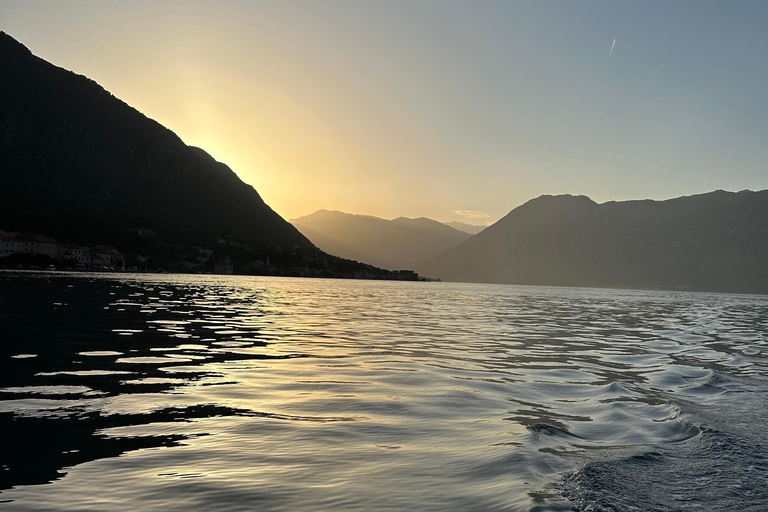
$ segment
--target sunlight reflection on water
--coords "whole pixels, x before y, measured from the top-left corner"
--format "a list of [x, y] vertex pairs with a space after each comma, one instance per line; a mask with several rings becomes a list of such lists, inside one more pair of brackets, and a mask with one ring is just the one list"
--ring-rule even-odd
[[[408, 283], [235, 277], [0, 273], [3, 338], [0, 360], [0, 433], [14, 442], [3, 447], [0, 498], [23, 510], [182, 510], [566, 510], [600, 502], [608, 491], [587, 501], [582, 471], [561, 491], [564, 476], [588, 464], [625, 458], [657, 446], [677, 446], [698, 438], [714, 419], [701, 411], [720, 410], [725, 415], [733, 393], [750, 388], [750, 400], [764, 393], [768, 344], [768, 298], [757, 296], [430, 283]], [[716, 496], [703, 509], [726, 510]], [[675, 510], [674, 497], [668, 503], [648, 510]], [[749, 438], [758, 436], [754, 429], [740, 433]], [[733, 501], [743, 510], [752, 502]]]

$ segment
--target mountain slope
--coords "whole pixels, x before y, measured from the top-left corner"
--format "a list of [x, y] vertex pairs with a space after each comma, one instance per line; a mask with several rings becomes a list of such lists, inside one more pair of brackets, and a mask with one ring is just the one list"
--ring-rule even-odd
[[390, 269], [412, 269], [416, 265], [448, 248], [456, 246], [471, 236], [436, 221], [425, 218], [411, 219], [402, 217], [392, 220], [388, 220], [370, 216], [349, 214], [336, 211], [321, 210], [307, 216], [290, 220], [297, 228], [323, 251], [339, 256]]
[[420, 273], [453, 281], [547, 285], [681, 289], [768, 293], [768, 191], [731, 193], [718, 190], [711, 193], [662, 201], [633, 201], [598, 204], [584, 196], [542, 196], [515, 209], [496, 223], [459, 246], [438, 255], [416, 268]]
[[278, 260], [283, 254], [301, 252], [312, 254], [319, 252], [308, 240], [270, 208], [252, 187], [244, 183], [225, 165], [216, 161], [201, 149], [187, 146], [172, 132], [113, 96], [90, 79], [55, 66], [35, 56], [25, 47], [6, 34], [0, 33], [0, 216], [6, 228], [21, 231], [41, 232], [62, 239], [76, 239], [94, 243], [111, 243], [126, 251], [133, 242], [129, 228], [151, 228], [164, 243], [215, 245], [217, 238], [235, 241]]

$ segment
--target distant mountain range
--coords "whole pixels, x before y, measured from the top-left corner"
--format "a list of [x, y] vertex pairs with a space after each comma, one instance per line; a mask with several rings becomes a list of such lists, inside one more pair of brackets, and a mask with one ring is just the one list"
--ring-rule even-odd
[[544, 285], [649, 288], [768, 293], [768, 191], [731, 193], [722, 191], [662, 201], [595, 202], [584, 196], [543, 196], [526, 203], [475, 235], [432, 220], [399, 218], [390, 220], [323, 210], [293, 221], [295, 228], [266, 205], [257, 192], [203, 150], [185, 145], [175, 134], [110, 94], [90, 79], [55, 66], [39, 58], [7, 34], [0, 32], [0, 230], [54, 237], [61, 243], [88, 246], [114, 245], [130, 264], [181, 271], [212, 270], [216, 260], [231, 263], [237, 273], [408, 278], [413, 274], [387, 272], [369, 265], [393, 269], [414, 269], [423, 275], [455, 281]]
[[412, 219], [402, 217], [391, 220], [370, 216], [349, 214], [337, 211], [320, 210], [312, 214], [290, 221], [295, 227], [323, 251], [339, 256], [390, 269], [412, 269], [417, 265], [445, 250], [459, 244], [468, 239], [471, 235], [436, 221], [425, 218]]
[[469, 224], [457, 221], [452, 221], [443, 223], [458, 230], [463, 231], [470, 234], [476, 234], [485, 229], [488, 226], [482, 226]]
[[569, 286], [643, 288], [768, 293], [768, 191], [716, 192], [661, 201], [652, 200], [598, 203], [584, 196], [543, 196], [525, 203], [491, 226], [456, 247], [447, 250], [416, 267], [421, 274], [453, 281]]

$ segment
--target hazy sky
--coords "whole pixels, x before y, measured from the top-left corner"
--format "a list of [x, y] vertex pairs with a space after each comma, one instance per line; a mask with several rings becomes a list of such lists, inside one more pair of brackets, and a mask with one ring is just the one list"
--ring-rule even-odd
[[542, 194], [586, 194], [599, 202], [639, 198], [667, 198], [719, 189], [768, 189], [768, 1], [466, 1], [209, 1], [0, 1], [0, 27], [46, 60], [96, 80], [109, 91], [228, 165], [286, 219], [324, 208], [386, 217], [419, 216], [476, 223], [497, 218], [529, 199]]

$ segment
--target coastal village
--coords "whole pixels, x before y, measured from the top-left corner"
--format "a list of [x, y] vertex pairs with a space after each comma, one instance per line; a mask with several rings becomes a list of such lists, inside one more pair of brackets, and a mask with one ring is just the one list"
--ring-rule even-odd
[[112, 246], [102, 245], [91, 247], [84, 247], [72, 244], [59, 243], [52, 237], [30, 234], [23, 234], [12, 232], [0, 231], [0, 259], [16, 254], [41, 255], [57, 260], [64, 260], [70, 262], [75, 269], [82, 270], [111, 270], [120, 269], [125, 270], [125, 259], [118, 249]]
[[[15, 255], [42, 256], [52, 263], [47, 267], [54, 268], [53, 260], [66, 263], [69, 268], [81, 271], [138, 271], [140, 267], [133, 265], [126, 268], [126, 258], [116, 247], [108, 245], [99, 245], [91, 247], [86, 247], [73, 244], [59, 243], [54, 237], [0, 230], [0, 264], [7, 257]], [[213, 265], [213, 273], [218, 274], [230, 275], [234, 274], [234, 266], [229, 258], [224, 258]], [[197, 263], [202, 264], [213, 255], [213, 251], [198, 247], [193, 248], [198, 254]], [[155, 234], [150, 230], [131, 230], [143, 237], [154, 238]], [[186, 270], [193, 270], [193, 265], [186, 261]], [[141, 256], [137, 256], [138, 261], [147, 261]], [[30, 266], [18, 263], [10, 266]], [[267, 269], [271, 268], [267, 259]]]
[[[163, 268], [146, 268], [147, 258], [139, 255], [128, 256], [130, 263], [126, 265], [126, 257], [118, 248], [108, 245], [98, 245], [90, 247], [58, 242], [54, 237], [0, 230], [0, 267], [11, 268], [22, 268], [110, 272], [118, 271], [139, 272], [169, 272]], [[242, 272], [251, 275], [279, 275], [299, 277], [327, 277], [413, 281], [424, 280], [413, 270], [398, 270], [392, 271], [377, 269], [366, 265], [343, 272], [328, 272], [327, 264], [295, 266], [284, 268], [271, 264], [268, 256], [265, 261], [256, 259], [244, 271], [236, 272], [235, 262], [228, 256], [216, 256], [213, 250], [194, 245], [183, 260], [178, 261], [170, 271], [174, 272], [231, 275]], [[235, 242], [218, 239], [216, 245], [250, 251], [249, 247]], [[144, 238], [155, 238], [156, 234], [149, 229], [137, 230], [129, 230]]]

